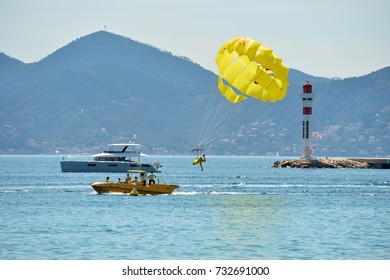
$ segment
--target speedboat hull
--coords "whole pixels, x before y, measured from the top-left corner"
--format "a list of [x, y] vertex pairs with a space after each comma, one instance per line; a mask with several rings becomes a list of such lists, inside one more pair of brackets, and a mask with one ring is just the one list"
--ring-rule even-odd
[[145, 187], [142, 183], [133, 184], [135, 183], [117, 182], [97, 182], [92, 184], [93, 189], [100, 194], [107, 193], [120, 193], [129, 194], [136, 192], [139, 194], [149, 194], [153, 195], [164, 194], [170, 194], [176, 189], [180, 187], [178, 185], [166, 184], [158, 183], [150, 185], [148, 183]]

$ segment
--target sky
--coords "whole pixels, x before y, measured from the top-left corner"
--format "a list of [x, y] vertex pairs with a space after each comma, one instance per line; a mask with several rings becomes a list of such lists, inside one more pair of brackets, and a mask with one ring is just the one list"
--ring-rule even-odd
[[105, 30], [138, 41], [146, 43], [179, 56], [185, 56], [209, 70], [218, 72], [214, 61], [216, 53], [225, 42], [235, 37], [250, 37], [273, 49], [287, 67], [297, 69], [311, 75], [331, 78], [335, 77], [344, 78], [364, 75], [390, 65], [390, 0], [280, 0], [276, 1], [268, 0], [124, 0], [0, 0], [0, 52], [28, 63], [38, 61], [74, 40], [100, 30]]

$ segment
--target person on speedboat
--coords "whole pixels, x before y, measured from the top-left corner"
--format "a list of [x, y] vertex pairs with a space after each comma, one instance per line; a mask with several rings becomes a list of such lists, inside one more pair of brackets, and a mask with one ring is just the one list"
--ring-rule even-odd
[[146, 180], [145, 173], [141, 173], [140, 175], [142, 184], [145, 186], [146, 186]]
[[126, 183], [129, 183], [132, 179], [130, 174], [128, 172], [125, 179]]
[[138, 181], [138, 177], [136, 176], [135, 175], [134, 180], [131, 180], [130, 183], [132, 184], [136, 184], [140, 181]]
[[149, 181], [149, 185], [155, 184], [155, 179], [156, 175], [154, 175], [153, 170], [150, 175], [148, 177]]

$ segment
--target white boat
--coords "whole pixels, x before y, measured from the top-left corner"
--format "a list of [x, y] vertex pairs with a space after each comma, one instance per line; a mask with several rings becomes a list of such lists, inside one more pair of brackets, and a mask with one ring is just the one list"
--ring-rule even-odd
[[141, 144], [126, 143], [128, 144], [110, 144], [108, 150], [102, 153], [93, 155], [93, 160], [72, 160], [72, 157], [65, 156], [60, 163], [62, 172], [126, 172], [129, 170], [143, 170], [147, 172], [160, 172], [159, 168], [163, 166], [158, 162], [150, 163], [143, 159], [148, 156], [140, 152]]

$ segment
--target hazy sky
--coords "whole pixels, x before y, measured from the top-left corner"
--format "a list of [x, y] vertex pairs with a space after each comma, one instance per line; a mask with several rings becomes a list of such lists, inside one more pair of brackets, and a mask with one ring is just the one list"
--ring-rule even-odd
[[313, 75], [327, 77], [343, 77], [360, 76], [390, 65], [390, 0], [276, 0], [146, 0], [0, 0], [0, 51], [25, 62], [36, 62], [75, 39], [106, 28], [107, 31], [149, 44], [177, 55], [188, 57], [206, 68], [216, 72], [214, 57], [220, 46], [231, 38], [239, 36], [250, 37], [273, 49], [276, 54], [282, 58], [287, 67], [294, 68]]

